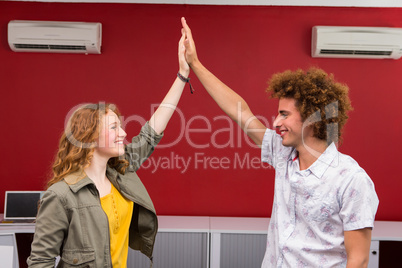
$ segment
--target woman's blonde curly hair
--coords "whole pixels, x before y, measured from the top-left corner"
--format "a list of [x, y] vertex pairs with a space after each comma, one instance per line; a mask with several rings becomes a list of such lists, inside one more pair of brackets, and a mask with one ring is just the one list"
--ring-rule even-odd
[[287, 71], [280, 73], [274, 74], [269, 82], [269, 86], [266, 91], [274, 98], [291, 98], [296, 100], [296, 106], [301, 115], [303, 122], [311, 122], [314, 130], [314, 136], [322, 140], [326, 140], [328, 144], [335, 142], [341, 142], [342, 129], [347, 121], [348, 117], [347, 113], [353, 109], [348, 94], [349, 89], [348, 86], [335, 81], [332, 74], [328, 75], [325, 71], [315, 67], [309, 69], [305, 72], [300, 69], [296, 71]]
[[[114, 104], [107, 104], [101, 103], [99, 104], [86, 104], [75, 110], [69, 119], [64, 131], [60, 139], [59, 146], [52, 169], [53, 173], [51, 178], [47, 184], [47, 188], [66, 177], [69, 174], [82, 170], [90, 165], [96, 145], [97, 138], [98, 140], [102, 119], [109, 111], [113, 111], [120, 118], [120, 113]], [[115, 156], [108, 161], [108, 165], [123, 174], [128, 165], [128, 161]]]

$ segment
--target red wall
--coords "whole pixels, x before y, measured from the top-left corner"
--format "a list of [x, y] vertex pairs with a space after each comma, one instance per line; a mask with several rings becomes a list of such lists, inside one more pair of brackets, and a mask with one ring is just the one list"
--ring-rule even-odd
[[[175, 5], [47, 3], [0, 1], [0, 77], [3, 108], [1, 112], [1, 159], [0, 210], [3, 206], [4, 190], [35, 190], [42, 189], [48, 175], [67, 113], [78, 103], [103, 101], [116, 103], [126, 117], [127, 131], [131, 137], [139, 132], [140, 125], [134, 118], [149, 119], [152, 105], [161, 101], [177, 72], [177, 45], [180, 35], [180, 17], [185, 16], [193, 31], [200, 59], [219, 77], [246, 99], [255, 114], [263, 116], [271, 126], [277, 108], [277, 101], [268, 99], [264, 91], [271, 75], [282, 70], [318, 66], [334, 74], [337, 79], [348, 84], [354, 109], [345, 128], [344, 142], [339, 150], [354, 157], [373, 179], [380, 201], [376, 220], [402, 220], [402, 205], [400, 165], [397, 153], [402, 148], [401, 135], [402, 60], [328, 59], [310, 58], [311, 27], [315, 25], [402, 27], [402, 9], [398, 8], [264, 7], [200, 6]], [[138, 172], [149, 191], [160, 215], [253, 216], [258, 217], [270, 216], [273, 197], [274, 171], [265, 165], [253, 162], [260, 156], [260, 150], [249, 145], [237, 127], [225, 120], [220, 109], [216, 106], [194, 75], [190, 75], [197, 93], [191, 95], [187, 87], [179, 106], [182, 113], [173, 116], [160, 147], [152, 156], [152, 161], [160, 161], [161, 166], [149, 165]], [[103, 26], [102, 55], [87, 55], [31, 53], [15, 53], [10, 50], [7, 43], [7, 22], [15, 19], [101, 22]], [[190, 161], [190, 167], [185, 171], [173, 162], [183, 158]], [[194, 148], [193, 142], [207, 148]], [[204, 133], [196, 132], [196, 128], [204, 129]]]

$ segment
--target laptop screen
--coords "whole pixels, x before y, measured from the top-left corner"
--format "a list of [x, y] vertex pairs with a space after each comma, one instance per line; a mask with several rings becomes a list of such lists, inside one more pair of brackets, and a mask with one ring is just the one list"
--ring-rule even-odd
[[18, 220], [20, 219], [25, 220], [35, 219], [37, 214], [38, 205], [38, 201], [39, 201], [43, 193], [42, 191], [6, 191], [5, 197], [4, 220]]

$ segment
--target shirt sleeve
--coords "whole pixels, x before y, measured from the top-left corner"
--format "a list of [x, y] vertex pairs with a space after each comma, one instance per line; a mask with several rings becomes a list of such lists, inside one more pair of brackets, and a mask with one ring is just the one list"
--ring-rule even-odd
[[369, 227], [373, 228], [374, 226], [375, 215], [378, 207], [379, 201], [378, 197], [375, 191], [374, 184], [365, 171], [361, 170], [355, 174], [343, 193], [342, 200], [342, 206], [340, 212], [340, 216], [343, 222], [344, 230], [348, 231], [366, 228]]
[[126, 158], [129, 162], [129, 171], [137, 171], [141, 165], [152, 153], [157, 144], [159, 143], [163, 136], [163, 134], [157, 134], [153, 128], [149, 124], [148, 121], [142, 128], [138, 136], [133, 137], [132, 142], [126, 146], [125, 151]]
[[286, 147], [282, 145], [282, 139], [275, 131], [271, 129], [267, 129], [264, 135], [261, 151], [261, 161], [269, 164], [276, 169], [277, 165], [282, 161], [286, 161], [292, 151], [293, 147]]

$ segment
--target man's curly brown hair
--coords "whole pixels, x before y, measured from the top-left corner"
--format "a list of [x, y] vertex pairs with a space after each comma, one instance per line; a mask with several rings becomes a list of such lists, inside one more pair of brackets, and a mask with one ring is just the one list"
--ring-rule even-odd
[[335, 81], [332, 74], [329, 75], [321, 69], [314, 67], [305, 72], [302, 70], [292, 71], [288, 70], [281, 73], [274, 74], [269, 82], [269, 86], [266, 91], [270, 94], [272, 98], [292, 98], [296, 100], [296, 107], [300, 113], [303, 122], [312, 123], [314, 130], [314, 136], [322, 140], [326, 140], [328, 144], [335, 142], [341, 142], [342, 129], [348, 118], [347, 113], [353, 109], [348, 94], [349, 89], [348, 86]]

